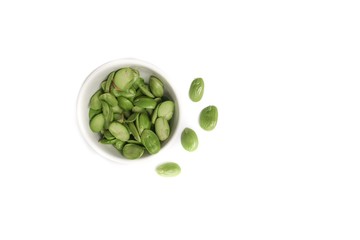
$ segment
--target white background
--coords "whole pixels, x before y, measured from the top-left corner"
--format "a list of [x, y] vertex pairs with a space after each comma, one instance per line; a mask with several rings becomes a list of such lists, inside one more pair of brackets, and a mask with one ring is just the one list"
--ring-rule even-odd
[[[360, 152], [360, 93], [360, 9], [357, 1], [225, 1], [29, 1], [4, 1], [0, 3], [1, 150], [0, 155], [0, 239], [210, 239], [360, 239]], [[189, 153], [182, 149], [178, 138], [173, 147], [150, 164], [124, 165], [108, 161], [94, 152], [81, 137], [76, 123], [76, 98], [83, 81], [92, 70], [111, 59], [133, 57], [151, 62], [168, 74], [179, 96], [183, 112], [181, 127], [191, 127], [198, 132], [200, 144], [197, 152]], [[212, 132], [204, 132], [198, 127], [197, 118], [200, 110], [211, 103], [219, 107], [218, 127]], [[171, 179], [158, 177], [154, 171], [156, 164], [173, 160], [182, 166], [182, 175]], [[192, 103], [187, 96], [188, 87], [195, 77], [203, 77], [207, 85], [202, 102]]]

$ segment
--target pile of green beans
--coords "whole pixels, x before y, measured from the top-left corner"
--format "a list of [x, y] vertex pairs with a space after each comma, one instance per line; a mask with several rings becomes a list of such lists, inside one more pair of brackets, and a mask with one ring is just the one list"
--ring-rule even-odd
[[158, 77], [154, 76], [150, 77], [147, 84], [140, 75], [139, 71], [133, 68], [127, 67], [112, 72], [108, 75], [107, 79], [102, 82], [100, 88], [91, 96], [89, 107], [89, 124], [92, 131], [99, 134], [99, 142], [103, 144], [111, 144], [127, 159], [140, 159], [146, 151], [150, 154], [155, 154], [159, 152], [161, 148], [161, 143], [169, 138], [171, 131], [169, 122], [173, 116], [175, 108], [175, 103], [164, 96], [164, 85]]

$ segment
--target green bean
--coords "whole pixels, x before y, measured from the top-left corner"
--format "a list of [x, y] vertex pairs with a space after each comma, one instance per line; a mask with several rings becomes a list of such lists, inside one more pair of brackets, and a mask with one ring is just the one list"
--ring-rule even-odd
[[104, 101], [110, 105], [112, 107], [114, 107], [118, 105], [118, 102], [114, 95], [113, 95], [110, 93], [104, 93], [99, 96], [99, 100]]
[[141, 142], [141, 138], [139, 134], [138, 130], [133, 122], [129, 122], [128, 124], [130, 131], [131, 135], [132, 134], [136, 141]]
[[110, 91], [110, 87], [114, 78], [115, 72], [114, 70], [113, 72], [112, 72], [109, 74], [107, 79], [106, 82], [104, 91], [107, 93], [111, 92]]
[[170, 133], [170, 127], [167, 120], [165, 118], [161, 117], [162, 118], [157, 118], [155, 124], [155, 131], [160, 141], [164, 141], [169, 137]]
[[154, 76], [151, 76], [149, 82], [150, 89], [152, 93], [155, 97], [162, 97], [164, 93], [164, 88], [163, 84], [159, 79]]
[[90, 108], [96, 110], [97, 110], [101, 109], [102, 105], [101, 107], [101, 100], [100, 102], [99, 97], [102, 93], [102, 90], [99, 90], [91, 97], [90, 102]]
[[178, 175], [181, 173], [181, 169], [179, 165], [176, 163], [172, 162], [168, 162], [160, 165], [156, 168], [156, 172], [161, 176], [166, 177], [173, 177]]
[[142, 84], [138, 86], [140, 87], [139, 88], [142, 93], [147, 96], [151, 98], [152, 98], [156, 97], [150, 92], [149, 87], [147, 84]]
[[122, 141], [127, 141], [130, 137], [130, 135], [128, 129], [123, 124], [116, 122], [112, 122], [109, 127], [109, 130], [112, 135], [117, 139], [121, 140]]
[[120, 140], [116, 139], [116, 141], [113, 145], [117, 150], [121, 151], [122, 150], [124, 145], [125, 145], [125, 142]]
[[160, 150], [161, 145], [159, 140], [157, 136], [153, 131], [147, 129], [143, 131], [141, 135], [141, 141], [147, 150], [150, 154], [155, 154], [159, 152]]
[[199, 123], [201, 127], [205, 130], [210, 131], [214, 129], [216, 127], [218, 118], [218, 111], [216, 106], [214, 106], [210, 105], [202, 110], [200, 114]]
[[134, 70], [135, 69], [127, 68], [123, 68], [117, 71], [116, 72], [113, 81], [115, 85], [115, 87], [119, 89], [120, 90], [125, 91], [129, 89], [132, 85], [135, 80], [136, 80], [138, 75], [137, 74]]
[[147, 111], [143, 108], [138, 106], [134, 106], [132, 109], [132, 112], [139, 113], [140, 113]]
[[90, 129], [94, 132], [99, 132], [103, 129], [105, 121], [104, 115], [101, 113], [99, 114], [98, 114], [91, 119], [90, 124]]
[[189, 128], [185, 128], [182, 133], [181, 136], [181, 143], [184, 149], [191, 152], [196, 150], [198, 146], [198, 139], [197, 135], [194, 130], [193, 130]]
[[143, 154], [144, 153], [144, 149], [143, 147], [136, 144], [132, 144], [130, 143], [125, 145], [122, 150], [123, 156], [128, 159], [132, 160], [140, 158]]
[[190, 99], [194, 102], [197, 102], [201, 100], [203, 96], [204, 92], [204, 82], [202, 78], [197, 78], [192, 81], [189, 91], [189, 95]]
[[141, 112], [137, 119], [137, 123], [139, 134], [141, 135], [144, 130], [146, 129], [150, 129], [151, 127], [151, 123], [147, 113], [145, 112], [142, 113]]
[[167, 120], [170, 120], [172, 117], [174, 113], [174, 109], [175, 107], [174, 102], [170, 101], [164, 101], [166, 102], [162, 102], [160, 105], [157, 113], [158, 117], [163, 117]]
[[89, 118], [90, 120], [96, 115], [102, 112], [102, 110], [101, 109], [95, 110], [91, 108], [89, 110]]
[[147, 97], [139, 97], [134, 100], [134, 105], [142, 108], [154, 109], [156, 107], [157, 103], [154, 99]]
[[132, 102], [128, 99], [124, 97], [120, 96], [119, 98], [118, 96], [118, 103], [121, 108], [126, 111], [130, 111], [133, 107], [133, 106]]

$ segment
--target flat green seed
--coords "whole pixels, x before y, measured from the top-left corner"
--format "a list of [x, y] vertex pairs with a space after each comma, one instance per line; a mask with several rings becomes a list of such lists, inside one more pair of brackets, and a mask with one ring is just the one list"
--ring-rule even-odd
[[146, 97], [139, 97], [134, 100], [134, 105], [139, 107], [153, 109], [156, 107], [157, 103], [154, 99]]
[[101, 90], [104, 91], [105, 91], [106, 84], [106, 80], [102, 82], [101, 85]]
[[130, 122], [134, 122], [137, 118], [139, 114], [140, 113], [135, 112], [131, 114], [127, 120], [124, 121], [128, 123]]
[[147, 112], [143, 112], [142, 114], [141, 112], [138, 118], [138, 129], [140, 135], [145, 129], [150, 129], [151, 127], [151, 123], [148, 115]]
[[137, 129], [134, 123], [133, 122], [129, 122], [128, 124], [129, 130], [130, 128], [130, 133], [132, 134], [136, 141], [137, 141], [141, 142], [141, 138]]
[[143, 84], [139, 86], [140, 91], [145, 95], [151, 98], [152, 98], [156, 97], [151, 93], [148, 85], [147, 84]]
[[123, 109], [122, 109], [117, 105], [113, 107], [111, 107], [112, 112], [115, 114], [115, 113], [119, 113], [119, 114], [123, 112]]
[[115, 71], [114, 71], [109, 74], [107, 79], [106, 82], [104, 91], [107, 93], [111, 92], [110, 91], [110, 87], [113, 81], [115, 73]]
[[130, 140], [127, 141], [127, 143], [136, 144], [142, 146], [144, 145], [140, 142], [139, 141], [130, 139]]
[[101, 109], [102, 105], [101, 104], [101, 100], [100, 102], [99, 97], [102, 93], [102, 90], [99, 90], [91, 97], [90, 102], [90, 108], [96, 110], [97, 110]]
[[152, 93], [155, 97], [162, 97], [164, 93], [164, 87], [163, 83], [159, 79], [154, 76], [151, 76], [149, 82], [150, 89]]
[[118, 114], [119, 113], [115, 113], [114, 116], [114, 120], [119, 121], [117, 122], [124, 123], [125, 122], [125, 118], [124, 113]]
[[157, 103], [161, 102], [162, 99], [160, 98], [156, 98], [154, 99]]
[[177, 163], [171, 162], [167, 162], [169, 163], [164, 163], [160, 165], [156, 168], [156, 172], [161, 176], [166, 177], [174, 177], [180, 174], [181, 173], [181, 169], [179, 165]]
[[169, 137], [170, 133], [170, 127], [167, 120], [166, 119], [161, 117], [162, 118], [157, 118], [155, 124], [155, 131], [160, 141], [164, 141]]
[[193, 130], [189, 128], [185, 128], [182, 133], [181, 136], [181, 143], [184, 149], [191, 152], [196, 150], [198, 146], [198, 139], [197, 134]]
[[115, 137], [111, 134], [109, 130], [105, 130], [104, 133], [104, 138], [108, 139], [109, 140], [115, 139]]
[[139, 77], [138, 79], [134, 81], [133, 86], [135, 90], [137, 90], [141, 84], [142, 85], [145, 84], [144, 79]]
[[110, 122], [114, 121], [113, 120], [113, 113], [110, 107], [106, 102], [102, 102], [102, 110], [104, 117], [105, 121], [104, 126], [105, 129], [108, 129]]
[[96, 110], [95, 110], [91, 108], [89, 110], [89, 118], [90, 120], [96, 115], [102, 112], [102, 109]]
[[135, 96], [135, 98], [142, 96], [144, 96], [144, 95], [141, 91], [140, 89], [137, 89]]
[[137, 106], [135, 106], [132, 108], [132, 112], [138, 113], [145, 112], [145, 109], [141, 107]]
[[126, 91], [121, 91], [114, 88], [115, 89], [112, 89], [111, 93], [116, 97], [122, 96], [123, 97], [130, 99], [135, 97], [136, 91], [132, 88], [131, 88]]
[[121, 151], [122, 150], [124, 145], [125, 145], [125, 142], [120, 140], [116, 139], [116, 141], [113, 145], [117, 150]]
[[203, 96], [204, 92], [204, 82], [202, 78], [197, 78], [192, 81], [189, 91], [189, 95], [190, 99], [194, 102], [197, 102], [201, 100]]
[[112, 144], [116, 143], [117, 139], [113, 139], [109, 140], [110, 139], [102, 138], [104, 139], [100, 139], [99, 142], [103, 144]]
[[167, 120], [169, 121], [172, 117], [174, 113], [174, 110], [175, 106], [173, 101], [167, 100], [169, 101], [162, 102], [160, 105], [157, 113], [158, 117], [163, 117]]
[[133, 105], [131, 101], [124, 97], [120, 96], [119, 98], [118, 96], [118, 103], [121, 108], [126, 111], [130, 111], [133, 107]]
[[115, 97], [115, 96], [110, 93], [104, 93], [99, 96], [99, 100], [104, 101], [110, 105], [112, 107], [116, 106], [118, 105], [118, 101]]
[[130, 135], [128, 129], [122, 124], [118, 122], [112, 122], [109, 127], [109, 130], [112, 135], [117, 139], [121, 140], [122, 141], [127, 141], [130, 137]]
[[132, 160], [140, 158], [143, 154], [144, 152], [144, 148], [141, 146], [137, 144], [133, 144], [129, 143], [131, 144], [127, 144], [123, 147], [122, 152], [123, 156], [128, 159]]
[[202, 110], [200, 114], [199, 121], [200, 126], [205, 130], [210, 131], [214, 129], [216, 127], [218, 118], [218, 111], [216, 106], [214, 106], [210, 105]]
[[101, 113], [99, 114], [98, 114], [91, 119], [90, 124], [90, 129], [94, 132], [98, 133], [99, 132], [103, 129], [105, 121], [104, 115]]
[[153, 131], [147, 129], [143, 131], [141, 135], [141, 141], [147, 150], [150, 154], [155, 154], [159, 152], [160, 150], [161, 145], [159, 140], [157, 136]]
[[160, 105], [157, 105], [153, 112], [151, 116], [151, 123], [154, 124], [155, 124], [155, 122], [158, 116], [158, 109]]
[[123, 68], [116, 71], [113, 81], [118, 90], [125, 91], [129, 89], [137, 78], [136, 77], [136, 73], [130, 68]]

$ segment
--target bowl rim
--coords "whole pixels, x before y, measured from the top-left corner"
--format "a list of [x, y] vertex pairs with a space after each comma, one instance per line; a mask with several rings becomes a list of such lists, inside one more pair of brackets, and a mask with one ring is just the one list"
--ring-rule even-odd
[[[134, 58], [119, 58], [107, 62], [95, 68], [85, 79], [80, 87], [80, 89], [77, 98], [76, 108], [77, 124], [81, 134], [86, 143], [96, 152], [101, 156], [105, 158], [114, 162], [130, 164], [144, 162], [150, 162], [150, 160], [154, 159], [165, 151], [162, 151], [172, 145], [173, 140], [177, 134], [179, 128], [180, 114], [179, 100], [175, 91], [171, 85], [168, 75], [156, 66], [146, 61]], [[102, 149], [95, 143], [90, 138], [84, 122], [85, 117], [81, 110], [83, 106], [84, 96], [86, 94], [85, 87], [91, 82], [95, 79], [97, 74], [105, 69], [114, 67], [118, 66], [120, 67], [125, 65], [134, 65], [147, 68], [157, 73], [162, 76], [171, 87], [174, 95], [173, 97], [176, 102], [175, 102], [177, 110], [176, 111], [178, 115], [177, 118], [177, 126], [173, 130], [171, 138], [161, 149], [160, 152], [155, 155], [150, 155], [145, 158], [141, 158], [136, 160], [130, 160], [122, 158], [123, 157], [116, 158], [107, 152]]]

